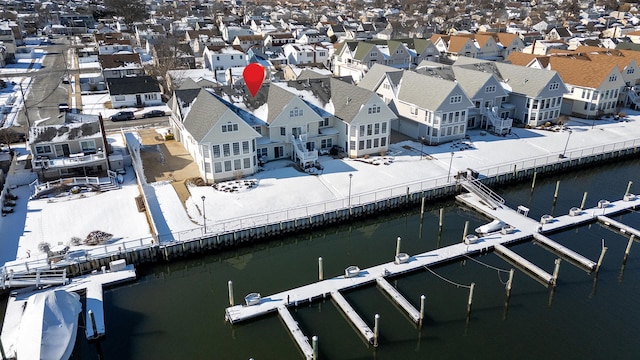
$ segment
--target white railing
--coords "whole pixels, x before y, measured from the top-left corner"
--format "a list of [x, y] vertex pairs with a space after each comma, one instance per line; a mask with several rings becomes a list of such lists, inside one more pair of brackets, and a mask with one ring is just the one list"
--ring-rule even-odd
[[485, 113], [487, 117], [490, 121], [494, 128], [494, 132], [498, 134], [503, 135], [507, 133], [512, 126], [513, 119], [509, 118], [502, 118], [498, 115], [496, 111], [497, 107], [487, 107]]
[[74, 156], [59, 158], [49, 159], [43, 158], [34, 160], [33, 163], [34, 168], [46, 168], [44, 169], [53, 168], [75, 167], [77, 166], [103, 160], [106, 158], [104, 153], [97, 153], [99, 154], [84, 155]]
[[313, 163], [318, 160], [318, 151], [316, 150], [308, 151], [305, 146], [307, 137], [305, 133], [296, 138], [293, 134], [292, 137], [292, 142], [297, 157], [303, 165], [310, 163]]
[[40, 192], [62, 185], [79, 185], [86, 184], [101, 185], [100, 177], [93, 177], [83, 176], [85, 177], [80, 177], [62, 178], [44, 183], [40, 183], [38, 179], [35, 180], [31, 183], [29, 185], [32, 191], [32, 196], [37, 196]]

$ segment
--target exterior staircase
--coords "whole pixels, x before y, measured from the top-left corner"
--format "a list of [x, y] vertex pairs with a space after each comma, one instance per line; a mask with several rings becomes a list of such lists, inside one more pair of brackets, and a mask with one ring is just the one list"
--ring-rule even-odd
[[631, 103], [635, 105], [636, 107], [640, 107], [640, 96], [636, 93], [636, 89], [635, 87], [631, 87], [627, 92], [627, 96]]
[[505, 200], [485, 185], [478, 179], [465, 177], [460, 177], [458, 180], [461, 185], [468, 191], [478, 196], [481, 200], [484, 203], [488, 206], [493, 210], [502, 206], [505, 202]]
[[485, 110], [485, 114], [490, 123], [493, 128], [493, 132], [499, 135], [504, 135], [508, 134], [512, 126], [513, 120], [510, 118], [502, 118], [498, 115], [497, 111], [498, 107], [494, 106], [495, 107], [487, 107]]
[[292, 135], [292, 144], [294, 149], [295, 155], [295, 160], [299, 162], [302, 167], [305, 168], [310, 165], [314, 164], [318, 159], [318, 151], [316, 150], [308, 151], [306, 148], [307, 138], [307, 134], [302, 134], [297, 137]]

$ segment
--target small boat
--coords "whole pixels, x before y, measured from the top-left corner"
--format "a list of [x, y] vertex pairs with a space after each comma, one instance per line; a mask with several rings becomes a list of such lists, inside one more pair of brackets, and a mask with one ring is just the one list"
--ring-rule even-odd
[[352, 277], [356, 277], [359, 275], [360, 271], [359, 267], [357, 266], [350, 266], [345, 269], [345, 277], [348, 278]]
[[475, 229], [475, 232], [482, 235], [491, 233], [499, 231], [503, 228], [502, 227], [506, 225], [503, 221], [497, 220], [495, 220], [491, 222], [481, 226]]
[[245, 299], [246, 306], [250, 306], [259, 304], [261, 301], [261, 297], [260, 293], [258, 293], [254, 292], [247, 295], [246, 295], [244, 299]]
[[395, 258], [395, 264], [400, 264], [405, 263], [409, 261], [410, 257], [408, 254], [404, 253], [399, 253]]

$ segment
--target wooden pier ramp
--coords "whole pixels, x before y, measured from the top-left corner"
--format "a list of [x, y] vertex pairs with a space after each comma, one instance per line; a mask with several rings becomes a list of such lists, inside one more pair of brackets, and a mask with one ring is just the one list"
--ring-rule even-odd
[[552, 275], [543, 270], [539, 267], [502, 245], [496, 244], [494, 247], [495, 252], [505, 258], [516, 266], [526, 271], [530, 272], [538, 280], [547, 287], [554, 284], [554, 279]]
[[385, 279], [381, 277], [377, 277], [376, 281], [379, 287], [392, 299], [396, 302], [415, 323], [419, 323], [420, 319], [420, 312], [395, 288]]
[[314, 356], [313, 348], [309, 343], [308, 338], [304, 334], [288, 310], [283, 304], [277, 307], [278, 314], [288, 328], [290, 333], [298, 345], [306, 359], [311, 360]]
[[596, 266], [595, 262], [556, 242], [543, 235], [538, 233], [534, 233], [533, 238], [539, 243], [550, 249], [552, 252], [556, 253], [571, 262], [577, 265], [582, 268], [588, 272], [590, 272], [594, 270]]
[[360, 333], [367, 342], [373, 343], [374, 338], [374, 334], [373, 332], [366, 323], [342, 295], [339, 291], [331, 292], [331, 296], [334, 301], [354, 326]]
[[640, 231], [634, 228], [612, 219], [603, 215], [597, 217], [598, 221], [602, 222], [604, 225], [616, 228], [623, 234], [629, 234], [634, 235], [636, 239], [640, 240]]

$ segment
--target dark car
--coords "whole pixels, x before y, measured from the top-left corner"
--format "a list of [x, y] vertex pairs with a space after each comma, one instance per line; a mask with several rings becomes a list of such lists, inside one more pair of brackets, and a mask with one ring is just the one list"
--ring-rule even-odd
[[135, 114], [131, 111], [121, 111], [109, 117], [111, 121], [122, 121], [131, 120], [135, 119]]
[[149, 118], [165, 116], [166, 115], [164, 111], [160, 110], [152, 110], [148, 112], [147, 112], [142, 115], [143, 118]]
[[58, 106], [60, 112], [65, 112], [69, 111], [69, 107], [68, 103], [60, 103]]

